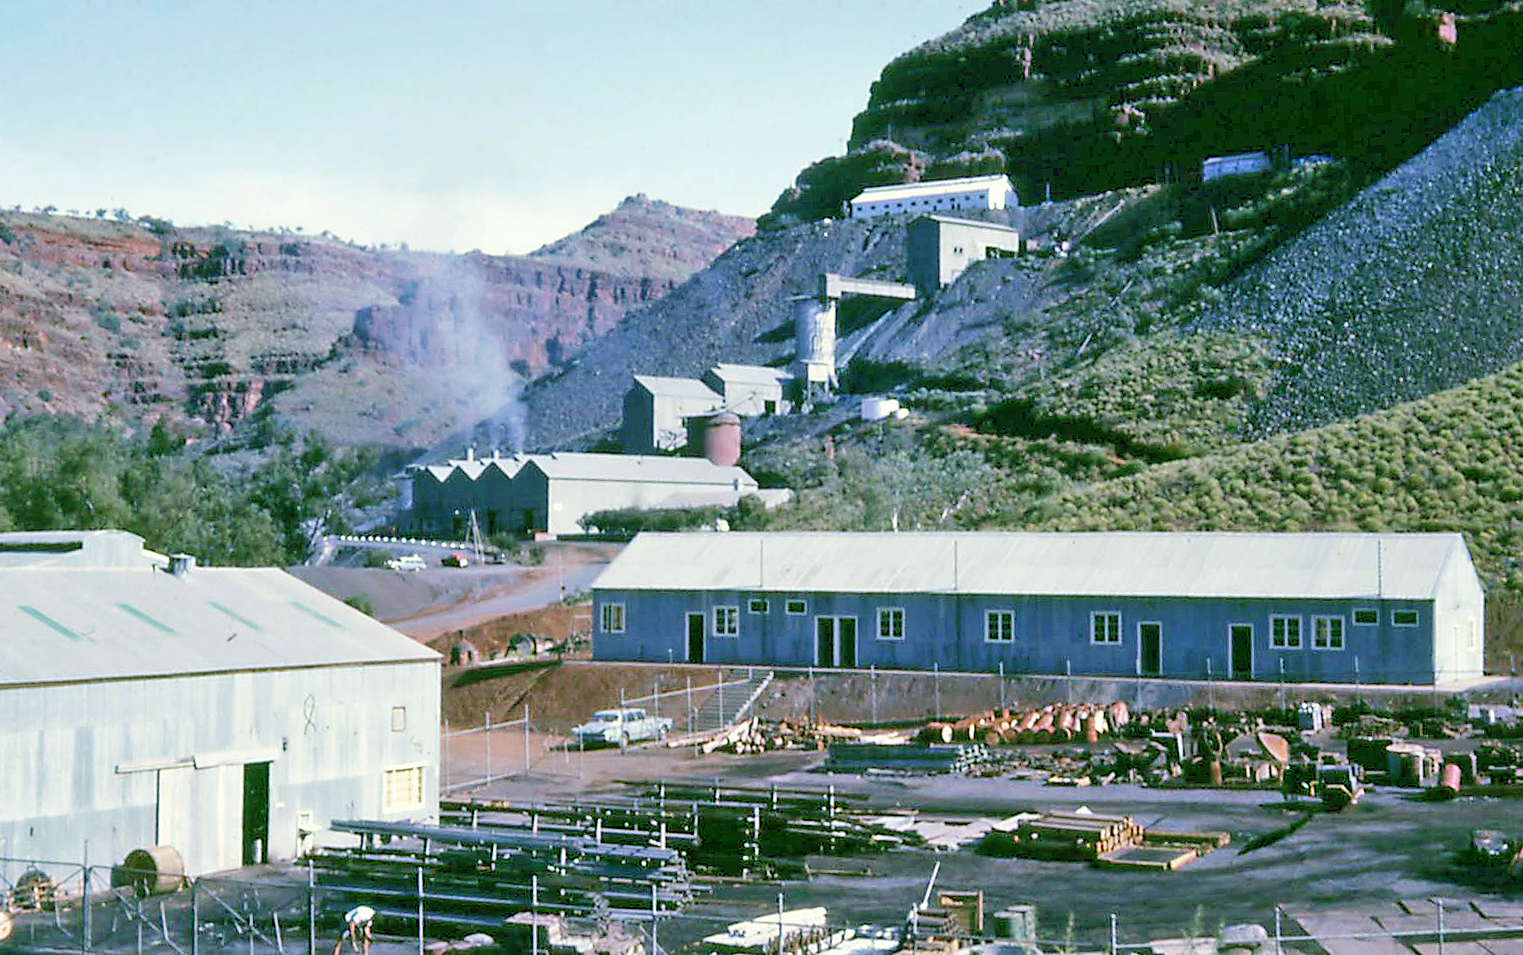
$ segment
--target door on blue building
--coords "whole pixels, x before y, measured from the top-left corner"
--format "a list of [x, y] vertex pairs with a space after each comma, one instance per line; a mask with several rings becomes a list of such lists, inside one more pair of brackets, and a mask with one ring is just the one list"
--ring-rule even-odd
[[1231, 678], [1237, 680], [1251, 680], [1253, 673], [1253, 653], [1252, 646], [1253, 628], [1251, 624], [1232, 624], [1229, 629], [1229, 665]]
[[687, 662], [694, 663], [704, 663], [705, 623], [705, 615], [701, 613], [689, 613], [686, 618], [687, 622]]
[[1161, 658], [1162, 625], [1158, 622], [1141, 622], [1138, 628], [1139, 641], [1138, 652], [1138, 673], [1143, 676], [1159, 676], [1161, 672]]
[[821, 616], [816, 618], [816, 666], [853, 668], [857, 665], [856, 642], [856, 618], [847, 616]]

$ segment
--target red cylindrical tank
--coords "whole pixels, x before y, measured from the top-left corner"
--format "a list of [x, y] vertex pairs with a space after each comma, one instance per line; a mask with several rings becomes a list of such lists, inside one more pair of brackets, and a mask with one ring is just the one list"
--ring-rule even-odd
[[1461, 768], [1457, 763], [1449, 762], [1443, 766], [1441, 776], [1440, 787], [1453, 793], [1457, 793], [1461, 785]]
[[730, 412], [721, 412], [711, 418], [706, 427], [704, 437], [704, 455], [711, 463], [721, 467], [732, 467], [738, 464], [741, 454], [741, 422], [738, 416]]

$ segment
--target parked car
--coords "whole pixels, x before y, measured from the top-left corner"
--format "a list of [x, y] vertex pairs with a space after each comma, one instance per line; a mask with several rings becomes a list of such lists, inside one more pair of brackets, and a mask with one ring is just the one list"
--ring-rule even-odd
[[572, 729], [572, 740], [579, 745], [617, 745], [622, 749], [634, 742], [666, 738], [673, 725], [672, 718], [651, 716], [642, 708], [627, 708], [596, 711], [589, 721]]
[[468, 566], [469, 562], [468, 558], [465, 553], [457, 552], [453, 552], [441, 558], [441, 566], [461, 568]]
[[409, 572], [425, 570], [426, 562], [418, 553], [401, 556], [386, 561], [386, 567], [393, 570]]

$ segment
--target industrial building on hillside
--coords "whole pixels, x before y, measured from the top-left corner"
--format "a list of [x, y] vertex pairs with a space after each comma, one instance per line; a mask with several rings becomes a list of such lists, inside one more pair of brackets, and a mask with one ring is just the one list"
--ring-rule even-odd
[[1427, 684], [1480, 677], [1483, 669], [1484, 594], [1463, 539], [1456, 534], [1035, 533], [935, 533], [640, 534], [594, 583], [596, 659], [791, 666], [866, 667], [1125, 677]]
[[78, 862], [87, 848], [91, 863], [119, 863], [133, 850], [170, 845], [192, 876], [254, 862], [294, 859], [334, 819], [430, 820], [437, 816], [441, 661], [435, 652], [280, 570], [197, 567], [190, 557], [165, 558], [144, 550], [136, 535], [116, 532], [0, 535], [0, 812], [0, 847], [11, 858]]
[[412, 525], [416, 530], [459, 538], [469, 531], [472, 511], [482, 532], [545, 533], [558, 536], [588, 533], [580, 519], [593, 512], [627, 508], [672, 508], [709, 504], [732, 505], [744, 496], [755, 495], [772, 504], [780, 500], [777, 492], [762, 492], [753, 478], [739, 466], [719, 466], [708, 459], [562, 452], [479, 459], [468, 452], [468, 458], [412, 471]]
[[973, 262], [991, 258], [1015, 258], [1020, 253], [1020, 236], [1018, 230], [998, 224], [933, 215], [918, 217], [909, 224], [907, 238], [907, 261], [910, 280], [920, 296], [928, 297], [950, 284]]
[[1004, 174], [899, 184], [867, 188], [850, 201], [850, 218], [865, 218], [888, 215], [951, 212], [962, 210], [1002, 210], [1019, 203], [1014, 188]]
[[720, 411], [724, 400], [719, 393], [698, 379], [642, 375], [636, 375], [624, 398], [620, 445], [627, 454], [648, 454], [682, 447], [686, 440], [685, 417]]

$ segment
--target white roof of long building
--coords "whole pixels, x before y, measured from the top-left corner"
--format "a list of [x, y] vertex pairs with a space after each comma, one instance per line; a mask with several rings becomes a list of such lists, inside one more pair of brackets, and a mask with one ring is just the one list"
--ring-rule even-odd
[[1426, 599], [1432, 597], [1445, 565], [1459, 561], [1469, 564], [1468, 551], [1460, 534], [1254, 533], [1143, 533], [937, 532], [929, 533], [800, 533], [640, 534], [594, 582], [598, 590], [699, 590], [867, 593], [962, 593], [1058, 596]]
[[723, 485], [733, 487], [738, 480], [741, 487], [756, 487], [756, 481], [741, 467], [720, 467], [704, 458], [558, 452], [550, 454], [528, 456], [530, 462], [552, 479], [566, 479]]
[[983, 176], [914, 182], [865, 188], [852, 202], [872, 202], [955, 192], [967, 192], [990, 188], [1000, 185], [1013, 190], [1007, 176], [996, 174]]
[[0, 568], [0, 686], [139, 678], [242, 671], [436, 660], [436, 652], [278, 569], [192, 568], [180, 577], [158, 568], [32, 566]]

